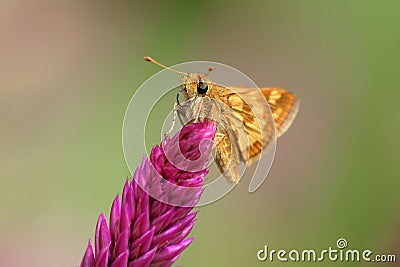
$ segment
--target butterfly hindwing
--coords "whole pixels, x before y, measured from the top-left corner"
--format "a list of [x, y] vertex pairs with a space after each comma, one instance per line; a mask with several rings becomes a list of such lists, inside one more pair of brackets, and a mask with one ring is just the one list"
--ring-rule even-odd
[[226, 179], [232, 182], [237, 183], [239, 182], [240, 178], [238, 170], [239, 159], [238, 154], [237, 148], [232, 142], [233, 140], [229, 136], [226, 130], [222, 128], [218, 127], [217, 132], [215, 138], [215, 147], [216, 149], [215, 162], [219, 169]]

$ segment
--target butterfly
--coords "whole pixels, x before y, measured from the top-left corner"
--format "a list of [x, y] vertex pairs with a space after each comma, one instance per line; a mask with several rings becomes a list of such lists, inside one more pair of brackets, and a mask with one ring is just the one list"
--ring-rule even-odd
[[[248, 167], [260, 158], [262, 151], [274, 142], [276, 137], [280, 136], [286, 132], [294, 121], [299, 108], [299, 100], [296, 95], [284, 89], [267, 87], [258, 89], [254, 88], [222, 86], [211, 81], [206, 75], [215, 68], [210, 67], [208, 73], [185, 73], [168, 67], [149, 57], [145, 57], [145, 60], [156, 64], [166, 69], [182, 74], [182, 89], [178, 92], [174, 115], [177, 114], [182, 124], [210, 119], [217, 122], [217, 128], [214, 140], [215, 150], [215, 162], [221, 172], [228, 181], [238, 183], [240, 179], [238, 168], [241, 161]], [[179, 98], [182, 93], [185, 101], [181, 102]]]

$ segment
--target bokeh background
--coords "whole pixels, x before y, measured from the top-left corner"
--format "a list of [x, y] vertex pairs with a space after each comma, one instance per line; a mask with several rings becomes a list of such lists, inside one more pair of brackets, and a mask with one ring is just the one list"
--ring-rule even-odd
[[[324, 249], [335, 244], [338, 238], [346, 238], [351, 249], [371, 249], [374, 253], [395, 254], [400, 262], [400, 224], [399, 113], [400, 5], [397, 1], [170, 1], [156, 2], [110, 1], [18, 1], [2, 0], [0, 7], [0, 266], [75, 266], [79, 264], [89, 238], [93, 238], [96, 220], [100, 212], [108, 213], [115, 194], [121, 191], [125, 179], [129, 174], [122, 154], [121, 135], [124, 112], [136, 88], [160, 68], [144, 62], [143, 56], [150, 55], [169, 65], [194, 60], [209, 60], [228, 64], [246, 73], [260, 86], [279, 86], [297, 93], [301, 99], [301, 108], [296, 121], [290, 131], [278, 141], [276, 158], [266, 183], [255, 194], [247, 194], [248, 180], [243, 180], [233, 192], [214, 204], [201, 208], [197, 223], [191, 235], [196, 237], [195, 241], [182, 255], [177, 263], [184, 266], [282, 266], [281, 262], [259, 262], [255, 254], [266, 245], [273, 249]], [[374, 266], [373, 263], [346, 263], [346, 266]], [[330, 265], [343, 266], [343, 262], [332, 263], [327, 260], [317, 266]], [[290, 263], [295, 266], [307, 266], [313, 263]], [[397, 266], [387, 263], [383, 266]]]

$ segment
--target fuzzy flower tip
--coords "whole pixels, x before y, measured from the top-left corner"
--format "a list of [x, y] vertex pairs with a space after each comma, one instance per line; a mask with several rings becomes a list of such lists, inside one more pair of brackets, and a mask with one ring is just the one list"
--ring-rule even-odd
[[202, 192], [203, 179], [208, 172], [206, 166], [212, 146], [211, 140], [215, 137], [215, 126], [213, 122], [205, 121], [188, 125], [172, 138], [165, 138], [160, 146], [153, 147], [150, 156], [150, 160], [144, 158], [131, 181], [126, 180], [121, 198], [117, 195], [111, 207], [109, 224], [104, 215], [100, 215], [96, 226], [94, 250], [90, 240], [80, 265], [82, 267], [131, 267], [154, 266], [171, 266], [178, 258], [181, 252], [192, 243], [193, 238], [186, 238], [194, 225], [197, 212], [191, 212], [193, 208], [198, 202]]

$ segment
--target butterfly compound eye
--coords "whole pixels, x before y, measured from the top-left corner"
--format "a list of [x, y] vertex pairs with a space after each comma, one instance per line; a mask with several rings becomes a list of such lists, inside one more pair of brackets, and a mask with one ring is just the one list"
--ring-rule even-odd
[[204, 82], [200, 81], [197, 86], [197, 92], [200, 94], [205, 94], [208, 90], [208, 84]]

